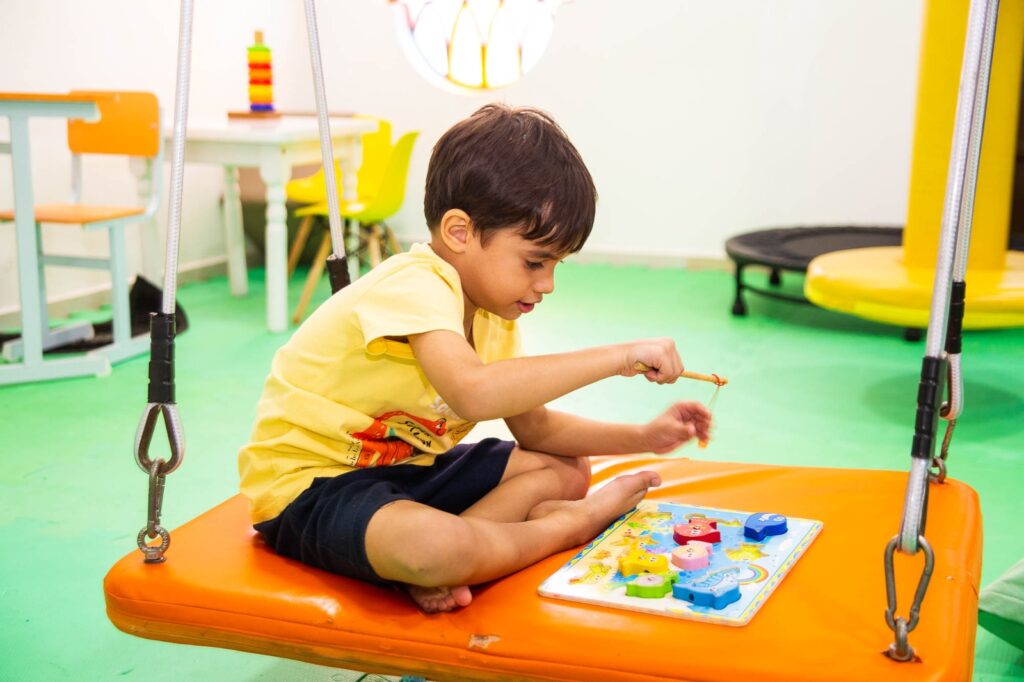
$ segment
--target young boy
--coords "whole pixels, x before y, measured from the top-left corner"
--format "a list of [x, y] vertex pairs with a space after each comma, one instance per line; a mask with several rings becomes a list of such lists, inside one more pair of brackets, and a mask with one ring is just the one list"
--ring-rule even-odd
[[[620, 476], [589, 496], [589, 455], [671, 451], [692, 438], [708, 439], [710, 415], [701, 404], [680, 401], [645, 426], [596, 422], [545, 408], [547, 402], [606, 377], [638, 375], [637, 362], [649, 367], [647, 380], [672, 384], [684, 367], [671, 340], [655, 339], [536, 357], [520, 357], [516, 321], [554, 290], [554, 269], [562, 258], [581, 249], [593, 226], [596, 192], [590, 175], [565, 133], [544, 112], [489, 104], [445, 133], [434, 148], [426, 176], [425, 213], [432, 241], [393, 257], [327, 300], [276, 354], [259, 406], [251, 442], [239, 453], [241, 488], [251, 501], [254, 526], [276, 552], [329, 571], [380, 584], [402, 583], [424, 612], [446, 611], [471, 603], [470, 586], [506, 575], [556, 552], [587, 542], [642, 499], [647, 489], [661, 483], [653, 471]], [[473, 445], [458, 444], [477, 421], [504, 418], [517, 442], [488, 439]]]

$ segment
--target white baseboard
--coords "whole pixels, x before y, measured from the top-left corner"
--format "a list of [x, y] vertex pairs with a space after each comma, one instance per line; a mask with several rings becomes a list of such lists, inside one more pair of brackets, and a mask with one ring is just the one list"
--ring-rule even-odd
[[[731, 272], [733, 268], [732, 263], [724, 254], [696, 254], [689, 252], [672, 252], [635, 249], [626, 249], [598, 246], [588, 246], [582, 251], [571, 256], [570, 262], [584, 264], [600, 264], [620, 266], [641, 266], [653, 268], [682, 268], [690, 270], [726, 270]], [[423, 242], [429, 240], [429, 235], [419, 234], [398, 234], [398, 239], [406, 247], [413, 242]]]
[[[111, 285], [105, 284], [80, 289], [66, 293], [48, 300], [47, 305], [49, 319], [63, 319], [72, 312], [98, 308], [105, 304], [109, 304], [111, 299]], [[199, 281], [226, 274], [227, 270], [227, 256], [217, 256], [189, 263], [179, 268], [177, 283], [182, 284]], [[20, 306], [10, 306], [0, 310], [0, 328], [9, 329], [17, 329], [21, 327]], [[159, 287], [163, 288], [163, 280], [154, 282]]]

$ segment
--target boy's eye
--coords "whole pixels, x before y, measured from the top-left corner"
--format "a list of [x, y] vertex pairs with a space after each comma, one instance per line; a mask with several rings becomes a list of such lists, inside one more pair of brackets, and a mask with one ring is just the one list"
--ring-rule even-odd
[[543, 268], [543, 263], [534, 261], [526, 261], [526, 265], [528, 269], [533, 270], [537, 270]]

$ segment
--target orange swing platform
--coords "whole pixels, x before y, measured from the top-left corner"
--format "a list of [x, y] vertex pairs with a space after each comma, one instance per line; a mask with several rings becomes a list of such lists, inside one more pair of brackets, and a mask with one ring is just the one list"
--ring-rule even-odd
[[[413, 674], [436, 680], [600, 680], [604, 681], [685, 680], [968, 680], [972, 670], [982, 549], [981, 513], [976, 491], [955, 480], [931, 484], [926, 536], [935, 551], [935, 570], [921, 610], [920, 622], [908, 638], [921, 660], [899, 664], [882, 654], [894, 639], [885, 622], [886, 596], [883, 563], [884, 546], [897, 533], [908, 474], [891, 471], [773, 466], [646, 457], [594, 459], [595, 486], [619, 474], [646, 469], [658, 470], [665, 482], [649, 498], [737, 510], [766, 511], [823, 521], [823, 531], [749, 624], [736, 628], [539, 597], [536, 588], [574, 554], [566, 551], [496, 582], [475, 589], [472, 605], [448, 614], [424, 615], [406, 595], [339, 577], [275, 555], [251, 528], [245, 498], [234, 497], [176, 530], [164, 564], [145, 564], [139, 552], [128, 554], [111, 569], [104, 582], [108, 617], [119, 629], [136, 636], [187, 644], [221, 647], [365, 671]], [[897, 616], [908, 613], [923, 563], [922, 556], [896, 555]]]

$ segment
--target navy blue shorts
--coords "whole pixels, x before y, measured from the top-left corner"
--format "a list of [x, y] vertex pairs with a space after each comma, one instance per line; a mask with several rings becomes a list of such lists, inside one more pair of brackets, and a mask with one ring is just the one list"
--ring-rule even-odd
[[460, 444], [428, 466], [405, 464], [360, 469], [333, 477], [318, 478], [275, 518], [253, 525], [271, 548], [279, 554], [334, 573], [382, 585], [393, 584], [379, 577], [368, 562], [365, 546], [365, 533], [371, 517], [384, 505], [397, 500], [412, 500], [452, 514], [460, 514], [499, 485], [515, 443], [489, 438], [475, 444]]

